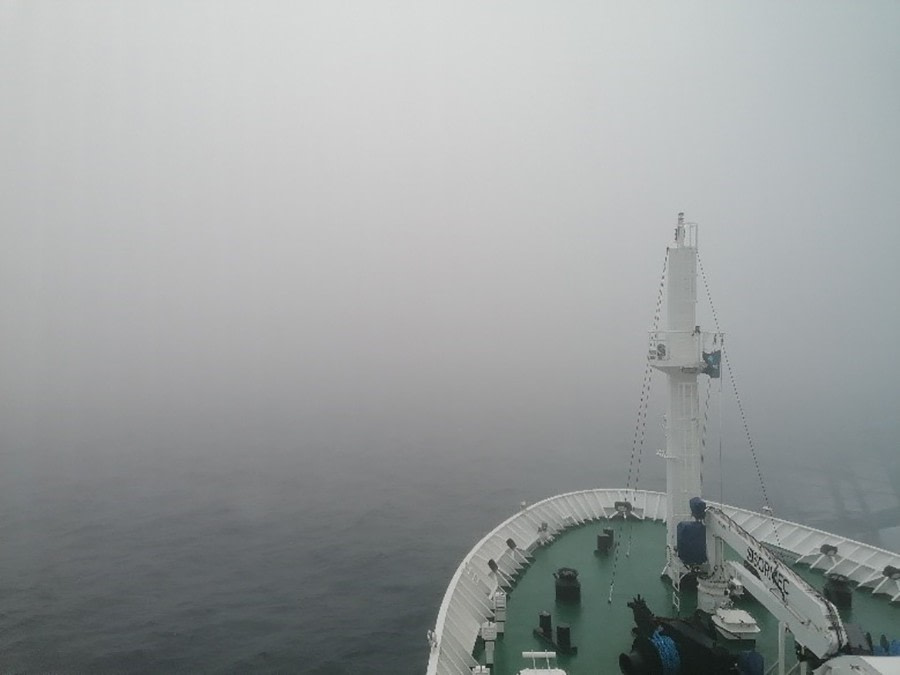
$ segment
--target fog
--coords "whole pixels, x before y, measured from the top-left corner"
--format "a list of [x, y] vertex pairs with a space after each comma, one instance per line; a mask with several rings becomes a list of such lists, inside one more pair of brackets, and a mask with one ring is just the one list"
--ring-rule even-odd
[[[759, 452], [765, 457], [809, 461], [846, 452], [895, 459], [898, 420], [897, 291], [900, 284], [900, 7], [896, 3], [358, 2], [141, 2], [4, 2], [0, 7], [0, 427], [4, 470], [95, 468], [111, 457], [165, 453], [207, 457], [272, 450], [310, 456], [333, 451], [361, 459], [391, 452], [501, 458], [571, 451], [617, 462], [630, 447], [650, 326], [664, 257], [679, 210], [700, 225], [700, 253]], [[604, 483], [601, 470], [581, 481]]]

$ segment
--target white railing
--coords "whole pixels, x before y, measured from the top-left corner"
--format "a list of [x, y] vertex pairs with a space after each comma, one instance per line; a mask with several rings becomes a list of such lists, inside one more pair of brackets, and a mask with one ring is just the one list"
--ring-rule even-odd
[[[616, 501], [629, 501], [633, 507], [632, 514], [639, 518], [661, 521], [666, 519], [666, 493], [638, 490], [596, 489], [557, 495], [524, 508], [483, 537], [464, 558], [451, 579], [440, 607], [434, 631], [429, 633], [431, 646], [426, 675], [470, 675], [472, 667], [478, 665], [472, 653], [482, 623], [492, 615], [490, 598], [498, 588], [509, 584], [527, 565], [526, 556], [564, 530], [587, 522], [609, 518], [614, 514]], [[882, 573], [886, 566], [900, 567], [900, 555], [772, 516], [725, 505], [719, 505], [724, 512], [757, 539], [796, 557], [796, 561], [827, 572], [838, 572], [873, 592], [890, 595], [892, 601], [900, 601], [900, 581], [888, 579]], [[829, 556], [821, 552], [825, 544], [838, 549]]]
[[499, 587], [506, 585], [527, 565], [526, 556], [539, 546], [550, 541], [560, 532], [583, 523], [607, 518], [615, 514], [615, 501], [630, 501], [634, 507], [633, 514], [640, 518], [663, 520], [666, 511], [665, 494], [656, 492], [616, 490], [588, 490], [558, 495], [530, 505], [509, 518], [479, 541], [462, 561], [451, 580], [438, 613], [427, 671], [428, 675], [468, 675], [477, 663], [471, 654], [481, 625], [492, 613], [490, 598]]

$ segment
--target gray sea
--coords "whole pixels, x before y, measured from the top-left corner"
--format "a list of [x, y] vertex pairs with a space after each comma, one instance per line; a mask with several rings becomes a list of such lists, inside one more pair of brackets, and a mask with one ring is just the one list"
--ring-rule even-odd
[[[456, 447], [452, 433], [428, 442], [343, 446], [219, 439], [186, 447], [158, 445], [151, 437], [94, 441], [95, 446], [7, 448], [0, 473], [0, 671], [25, 673], [280, 672], [338, 674], [423, 672], [427, 657], [425, 633], [433, 624], [446, 584], [466, 551], [485, 533], [522, 503], [567, 490], [624, 484], [629, 452], [626, 421], [619, 440], [602, 449], [578, 442], [548, 449], [545, 440], [517, 448], [498, 443], [481, 447]], [[898, 475], [887, 446], [856, 465], [806, 462], [782, 457], [768, 472], [777, 477], [767, 486], [782, 513], [886, 545], [898, 544]], [[736, 463], [727, 492], [730, 502], [759, 507], [751, 462]], [[661, 489], [663, 473], [646, 456], [642, 488]]]

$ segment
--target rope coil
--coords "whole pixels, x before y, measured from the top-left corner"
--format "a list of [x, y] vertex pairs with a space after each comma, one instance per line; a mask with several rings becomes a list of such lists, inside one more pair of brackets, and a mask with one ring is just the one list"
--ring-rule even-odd
[[656, 649], [659, 655], [662, 667], [662, 671], [663, 675], [676, 675], [679, 673], [681, 664], [680, 657], [676, 644], [673, 639], [662, 634], [662, 628], [658, 627], [655, 631], [650, 641]]

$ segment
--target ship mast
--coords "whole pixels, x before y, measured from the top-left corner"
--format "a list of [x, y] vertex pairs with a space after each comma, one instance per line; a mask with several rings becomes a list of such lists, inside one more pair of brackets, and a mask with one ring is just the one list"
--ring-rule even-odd
[[679, 522], [692, 520], [689, 499], [701, 495], [701, 452], [698, 374], [704, 373], [718, 378], [722, 334], [702, 332], [696, 322], [697, 284], [697, 226], [684, 223], [684, 214], [679, 212], [674, 245], [668, 248], [667, 277], [667, 328], [651, 334], [650, 355], [652, 365], [667, 375], [668, 401], [666, 420], [666, 450], [660, 453], [667, 461], [667, 560], [664, 572], [677, 587], [688, 570], [678, 557], [676, 550], [676, 530]]

